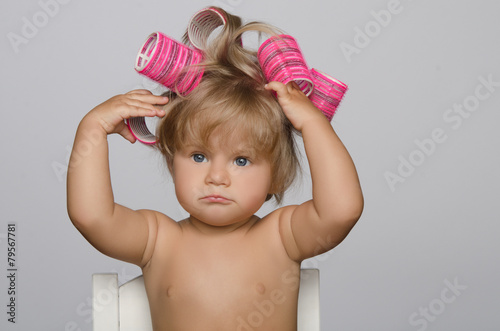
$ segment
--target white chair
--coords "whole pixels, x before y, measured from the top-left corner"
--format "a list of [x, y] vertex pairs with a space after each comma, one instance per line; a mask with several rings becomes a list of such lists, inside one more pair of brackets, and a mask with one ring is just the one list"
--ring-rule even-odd
[[[148, 301], [144, 284], [143, 276], [139, 276], [118, 287], [118, 276], [115, 272], [110, 274], [93, 274], [93, 331], [152, 331], [152, 326]], [[301, 269], [301, 275], [298, 306], [298, 331], [320, 331], [319, 288], [319, 269]]]

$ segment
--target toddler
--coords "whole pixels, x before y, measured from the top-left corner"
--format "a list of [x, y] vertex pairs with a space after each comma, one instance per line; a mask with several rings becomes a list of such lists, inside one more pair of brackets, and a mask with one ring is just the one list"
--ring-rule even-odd
[[[165, 96], [156, 96], [145, 90], [136, 90], [113, 97], [93, 109], [82, 119], [77, 130], [68, 172], [68, 211], [71, 221], [88, 241], [103, 254], [137, 265], [142, 269], [155, 331], [203, 330], [208, 331], [244, 331], [255, 330], [288, 331], [297, 329], [297, 306], [299, 275], [301, 261], [332, 249], [344, 239], [359, 218], [363, 208], [363, 197], [354, 164], [326, 117], [311, 102], [295, 83], [266, 82], [254, 52], [245, 50], [241, 43], [241, 35], [247, 31], [274, 31], [271, 27], [258, 23], [242, 24], [238, 17], [225, 13], [229, 19], [219, 35], [205, 50], [203, 78], [198, 86], [185, 97], [172, 92]], [[150, 210], [132, 210], [115, 202], [109, 172], [107, 135], [117, 133], [133, 143], [136, 139], [123, 120], [141, 116], [161, 118], [156, 146], [163, 155], [172, 177], [178, 202], [190, 214], [187, 219], [176, 221], [162, 213]], [[301, 204], [281, 207], [261, 219], [255, 214], [265, 202], [273, 198], [280, 203], [287, 188], [291, 185], [298, 168], [294, 136], [298, 132], [302, 137], [312, 177], [312, 199]], [[258, 304], [266, 300], [274, 304], [272, 312], [256, 325], [248, 319]]]

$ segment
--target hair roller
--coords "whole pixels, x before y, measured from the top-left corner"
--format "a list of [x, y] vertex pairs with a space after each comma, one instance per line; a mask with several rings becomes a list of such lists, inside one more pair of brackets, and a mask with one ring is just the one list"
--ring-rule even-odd
[[[132, 117], [125, 121], [130, 131], [135, 138], [139, 141], [145, 144], [156, 144], [157, 138], [151, 131], [148, 126], [146, 117]], [[153, 120], [155, 118], [147, 118]]]
[[[203, 58], [202, 53], [183, 44], [174, 40], [160, 32], [155, 32], [148, 36], [148, 37], [141, 47], [136, 58], [135, 68], [137, 72], [165, 86], [170, 90], [183, 95], [189, 94], [200, 82], [204, 71], [203, 67], [199, 66]], [[156, 136], [148, 129], [147, 120], [143, 117], [136, 117], [128, 119], [127, 124], [132, 134], [140, 141], [146, 144], [154, 144], [156, 141]]]
[[258, 48], [258, 60], [266, 78], [269, 81], [278, 81], [284, 84], [295, 81], [303, 92], [308, 96], [313, 92], [313, 84], [312, 77], [301, 51], [295, 39], [288, 35], [278, 35], [268, 39]]
[[[194, 47], [189, 47], [172, 39], [160, 32], [156, 32], [149, 35], [141, 47], [136, 58], [135, 67], [137, 72], [165, 86], [170, 90], [180, 95], [187, 95], [199, 85], [205, 69], [201, 64], [205, 56], [204, 52], [207, 48], [212, 33], [219, 27], [231, 28], [235, 24], [240, 24], [239, 18], [234, 23], [231, 15], [216, 7], [208, 7], [197, 12], [190, 19], [183, 41]], [[267, 81], [278, 81], [284, 84], [294, 81], [315, 106], [331, 121], [347, 89], [347, 85], [315, 69], [309, 69], [297, 41], [290, 35], [281, 34], [270, 37], [261, 44], [257, 52], [257, 58], [263, 73]], [[157, 138], [150, 128], [152, 126], [150, 118], [138, 117], [126, 120], [128, 127], [136, 139], [146, 144], [156, 144]], [[240, 47], [242, 41], [239, 37]]]
[[334, 114], [348, 88], [347, 85], [338, 80], [327, 75], [313, 68], [311, 71], [314, 85], [314, 89], [312, 93], [309, 97], [315, 106], [323, 112], [330, 122]]
[[207, 41], [210, 35], [217, 27], [222, 26], [226, 24], [227, 20], [226, 14], [222, 11], [214, 7], [209, 7], [199, 11], [193, 15], [189, 22], [187, 30], [189, 41], [195, 48], [202, 50], [206, 49], [207, 45]]
[[137, 72], [148, 77], [153, 80], [182, 95], [185, 95], [192, 91], [199, 83], [203, 74], [203, 67], [196, 66], [201, 62], [203, 57], [201, 52], [190, 48], [183, 44], [172, 39], [160, 32], [156, 32], [147, 37], [137, 56], [135, 68]]

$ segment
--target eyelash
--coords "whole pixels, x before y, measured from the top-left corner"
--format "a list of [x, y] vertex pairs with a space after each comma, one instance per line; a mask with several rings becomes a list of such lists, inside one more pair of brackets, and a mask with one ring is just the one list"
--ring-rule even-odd
[[[248, 157], [239, 156], [237, 157], [236, 157], [233, 163], [234, 164], [241, 167], [248, 166], [251, 162]], [[206, 156], [204, 154], [200, 153], [193, 153], [191, 156], [194, 162], [199, 163], [206, 162], [207, 160]], [[244, 160], [245, 162], [245, 164], [243, 165], [239, 165], [237, 164], [239, 160]], [[204, 159], [200, 161], [197, 161], [198, 157], [202, 157]]]
[[246, 166], [250, 163], [252, 162], [248, 159], [249, 158], [243, 157], [240, 156], [235, 159], [233, 163], [238, 166], [241, 166], [237, 164], [238, 160], [245, 160], [245, 164], [240, 167], [242, 167]]
[[[199, 163], [206, 162], [207, 159], [206, 156], [200, 153], [194, 153], [191, 155], [191, 159], [192, 158], [194, 162]], [[197, 156], [198, 158], [199, 156], [203, 157], [203, 161], [198, 162], [197, 160]]]

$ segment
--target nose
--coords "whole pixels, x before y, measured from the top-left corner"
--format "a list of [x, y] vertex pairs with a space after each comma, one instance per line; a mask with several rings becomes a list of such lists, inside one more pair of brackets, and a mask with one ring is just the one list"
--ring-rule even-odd
[[226, 186], [230, 185], [230, 177], [227, 169], [224, 163], [216, 160], [211, 162], [211, 163], [207, 173], [206, 180], [206, 184], [217, 185], [217, 186], [222, 185]]

